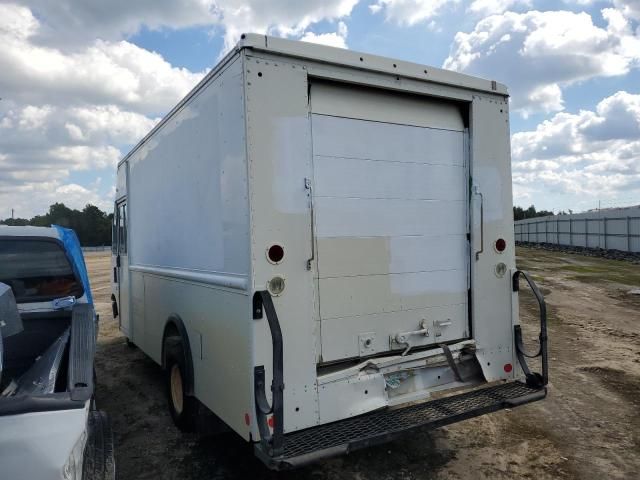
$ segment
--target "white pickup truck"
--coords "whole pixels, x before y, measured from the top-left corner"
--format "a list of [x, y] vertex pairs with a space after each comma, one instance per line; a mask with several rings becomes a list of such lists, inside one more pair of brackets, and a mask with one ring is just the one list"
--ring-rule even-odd
[[108, 419], [104, 413], [95, 409], [94, 394], [94, 360], [98, 324], [85, 265], [78, 239], [73, 231], [62, 227], [16, 227], [0, 226], [0, 479], [72, 480], [106, 480], [115, 478], [112, 436]]

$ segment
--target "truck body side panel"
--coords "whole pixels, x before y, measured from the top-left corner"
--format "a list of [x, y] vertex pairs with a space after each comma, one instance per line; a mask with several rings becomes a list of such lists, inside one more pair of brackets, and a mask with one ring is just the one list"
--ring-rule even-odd
[[249, 293], [249, 226], [244, 107], [244, 77], [241, 58], [237, 56], [181, 107], [120, 166], [129, 165], [129, 244], [132, 297], [133, 341], [156, 362], [161, 363], [164, 328], [171, 316], [180, 317], [186, 328], [192, 353], [195, 396], [245, 438], [249, 438], [249, 428], [245, 422], [245, 414], [252, 414], [251, 303]]
[[248, 222], [246, 203], [247, 196], [242, 103], [243, 82], [240, 62], [236, 61], [202, 90], [129, 159], [130, 209], [130, 261], [139, 266], [157, 266], [210, 273], [246, 276], [250, 270], [247, 256]]

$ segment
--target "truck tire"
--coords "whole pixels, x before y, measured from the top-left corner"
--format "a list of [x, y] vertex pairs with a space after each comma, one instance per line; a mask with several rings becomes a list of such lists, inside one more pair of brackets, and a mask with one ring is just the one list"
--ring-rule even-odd
[[169, 411], [176, 426], [183, 432], [194, 432], [196, 429], [198, 413], [198, 403], [195, 398], [186, 394], [187, 386], [185, 382], [187, 378], [186, 373], [186, 360], [181, 336], [170, 336], [165, 338], [164, 346], [165, 358], [165, 380]]
[[82, 480], [115, 480], [116, 476], [113, 435], [110, 422], [106, 412], [94, 410], [89, 412], [88, 421], [88, 437], [84, 452]]

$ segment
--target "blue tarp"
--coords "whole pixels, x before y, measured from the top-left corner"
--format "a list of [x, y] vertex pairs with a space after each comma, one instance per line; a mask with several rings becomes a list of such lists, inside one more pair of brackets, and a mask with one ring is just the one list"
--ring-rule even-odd
[[67, 254], [71, 259], [73, 263], [73, 266], [81, 280], [87, 299], [88, 303], [93, 304], [92, 296], [87, 269], [84, 260], [83, 254], [80, 243], [76, 234], [72, 229], [70, 229], [56, 225], [52, 225], [58, 232]]

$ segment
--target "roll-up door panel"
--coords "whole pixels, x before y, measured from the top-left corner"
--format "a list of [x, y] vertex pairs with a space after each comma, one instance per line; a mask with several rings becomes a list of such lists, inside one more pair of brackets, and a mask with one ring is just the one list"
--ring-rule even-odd
[[[467, 168], [463, 118], [458, 105], [424, 97], [401, 95], [386, 91], [320, 83], [311, 87], [313, 147], [315, 234], [318, 251], [318, 289], [322, 358], [324, 362], [382, 353], [400, 347], [391, 340], [399, 333], [417, 330], [423, 325], [430, 325], [430, 333], [410, 340], [418, 346], [463, 338], [468, 335], [467, 302], [468, 276]], [[371, 339], [364, 348], [363, 339]]]

